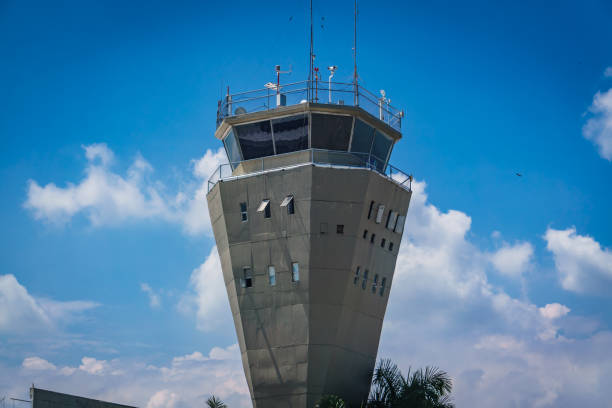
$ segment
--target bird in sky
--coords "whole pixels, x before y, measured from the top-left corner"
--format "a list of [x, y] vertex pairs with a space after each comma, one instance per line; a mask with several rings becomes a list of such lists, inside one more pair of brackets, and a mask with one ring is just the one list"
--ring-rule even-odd
[[290, 16], [289, 19], [289, 21], [292, 21], [293, 17], [294, 16]]
[[517, 172], [518, 173], [514, 173], [519, 177], [522, 177], [522, 174]]

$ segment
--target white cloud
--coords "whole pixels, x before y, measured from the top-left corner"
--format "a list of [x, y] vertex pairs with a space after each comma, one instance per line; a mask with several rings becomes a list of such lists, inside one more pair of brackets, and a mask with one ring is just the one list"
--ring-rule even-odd
[[549, 228], [544, 237], [547, 242], [547, 249], [552, 252], [561, 284], [564, 289], [580, 293], [608, 293], [612, 286], [612, 252], [606, 248], [602, 249], [599, 243], [591, 237], [577, 234], [575, 228], [571, 228], [564, 230], [557, 230]]
[[587, 121], [582, 130], [583, 136], [594, 143], [598, 148], [600, 156], [612, 162], [612, 88], [607, 91], [603, 92], [597, 92], [594, 97], [592, 104], [589, 109], [592, 115]]
[[97, 159], [100, 159], [101, 165], [105, 166], [109, 165], [114, 159], [114, 154], [108, 147], [105, 143], [97, 143], [87, 146], [82, 146], [85, 151], [86, 157], [89, 161], [93, 162]]
[[78, 184], [69, 183], [64, 187], [59, 187], [52, 182], [42, 186], [34, 180], [29, 180], [27, 195], [24, 207], [31, 211], [36, 219], [56, 224], [65, 224], [78, 214], [84, 214], [94, 226], [114, 225], [130, 220], [158, 219], [180, 224], [188, 234], [210, 233], [210, 228], [206, 197], [208, 176], [226, 159], [222, 147], [215, 152], [208, 150], [202, 158], [192, 161], [193, 181], [187, 184], [185, 191], [179, 191], [174, 194], [168, 194], [163, 184], [150, 178], [153, 168], [139, 153], [124, 175], [112, 171], [109, 166], [114, 160], [114, 153], [104, 144], [83, 146], [88, 163], [85, 169], [85, 176]]
[[23, 334], [56, 329], [60, 325], [72, 322], [78, 318], [85, 311], [97, 307], [97, 303], [85, 301], [79, 301], [61, 302], [48, 299], [39, 299], [30, 295], [25, 287], [21, 285], [13, 275], [0, 275], [0, 333], [17, 334]]
[[522, 242], [514, 245], [510, 245], [506, 243], [499, 249], [495, 252], [491, 254], [490, 259], [496, 270], [502, 274], [511, 277], [518, 278], [529, 268], [531, 260], [533, 256], [533, 248], [531, 244], [527, 242]]
[[612, 77], [612, 67], [607, 67], [604, 72], [604, 76], [607, 77]]
[[161, 305], [161, 299], [160, 295], [153, 290], [148, 283], [141, 283], [140, 287], [142, 291], [148, 295], [149, 299], [149, 303], [152, 308], [159, 308]]
[[[538, 407], [573, 407], [583, 400], [594, 406], [606, 405], [608, 400], [606, 389], [612, 385], [612, 357], [608, 351], [612, 346], [612, 333], [599, 331], [582, 316], [568, 316], [569, 307], [553, 303], [539, 307], [525, 298], [515, 298], [489, 282], [487, 275], [491, 262], [491, 254], [476, 247], [468, 239], [471, 220], [465, 213], [454, 211], [442, 212], [426, 200], [425, 183], [413, 182], [413, 194], [398, 259], [379, 351], [379, 358], [389, 357], [396, 361], [405, 372], [409, 367], [438, 366], [449, 372], [454, 382], [453, 394], [457, 406]], [[506, 248], [520, 248], [521, 260], [508, 272], [517, 273], [533, 255], [524, 242]]]
[[22, 363], [20, 368], [15, 369], [7, 366], [0, 360], [0, 395], [21, 395], [32, 382], [44, 388], [119, 403], [150, 408], [178, 408], [204, 406], [204, 401], [213, 392], [231, 407], [251, 407], [249, 392], [244, 375], [237, 344], [225, 348], [215, 347], [207, 355], [197, 352], [188, 355], [171, 358], [166, 365], [157, 366], [136, 361], [115, 359], [111, 360], [98, 359], [94, 357], [83, 357], [78, 368], [62, 367], [38, 357], [28, 357]]
[[27, 357], [22, 363], [22, 367], [26, 369], [33, 370], [56, 370], [56, 366], [48, 361], [39, 357]]
[[147, 403], [147, 408], [175, 408], [181, 406], [181, 400], [179, 395], [167, 389], [165, 389], [157, 392], [151, 397]]
[[79, 367], [79, 369], [87, 373], [95, 375], [100, 375], [105, 373], [109, 371], [110, 367], [106, 360], [98, 360], [94, 358], [90, 357], [82, 357], [82, 363]]
[[571, 311], [567, 306], [557, 303], [552, 303], [539, 308], [540, 314], [544, 317], [548, 319], [557, 319], [566, 315]]
[[193, 271], [190, 278], [190, 289], [183, 297], [179, 303], [179, 310], [186, 314], [196, 313], [197, 328], [203, 331], [211, 331], [223, 326], [230, 327], [233, 322], [226, 290], [221, 269], [221, 264], [216, 246], [211, 249], [206, 261]]

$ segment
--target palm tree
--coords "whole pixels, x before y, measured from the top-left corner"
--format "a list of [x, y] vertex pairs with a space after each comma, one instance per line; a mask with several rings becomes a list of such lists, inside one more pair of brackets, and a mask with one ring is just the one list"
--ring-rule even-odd
[[207, 407], [212, 408], [227, 408], [227, 405], [225, 404], [219, 399], [213, 395], [206, 400], [206, 403]]
[[337, 396], [333, 395], [324, 395], [315, 406], [315, 408], [347, 408], [346, 404], [343, 399]]
[[380, 361], [374, 373], [373, 380], [373, 388], [368, 403], [368, 408], [454, 408], [451, 398], [452, 382], [447, 373], [435, 367], [428, 367], [410, 372], [404, 377], [398, 367], [389, 360], [385, 359]]

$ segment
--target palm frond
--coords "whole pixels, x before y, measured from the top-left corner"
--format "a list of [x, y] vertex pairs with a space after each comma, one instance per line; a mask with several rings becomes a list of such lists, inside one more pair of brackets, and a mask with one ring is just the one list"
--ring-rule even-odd
[[213, 395], [206, 400], [206, 405], [210, 408], [227, 408], [227, 405], [225, 404], [219, 399]]

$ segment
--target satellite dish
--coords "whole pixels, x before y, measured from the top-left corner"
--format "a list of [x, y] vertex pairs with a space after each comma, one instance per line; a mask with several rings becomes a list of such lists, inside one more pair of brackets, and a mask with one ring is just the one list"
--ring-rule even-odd
[[239, 107], [235, 109], [235, 115], [239, 115], [246, 114], [247, 112], [245, 108], [243, 107]]

